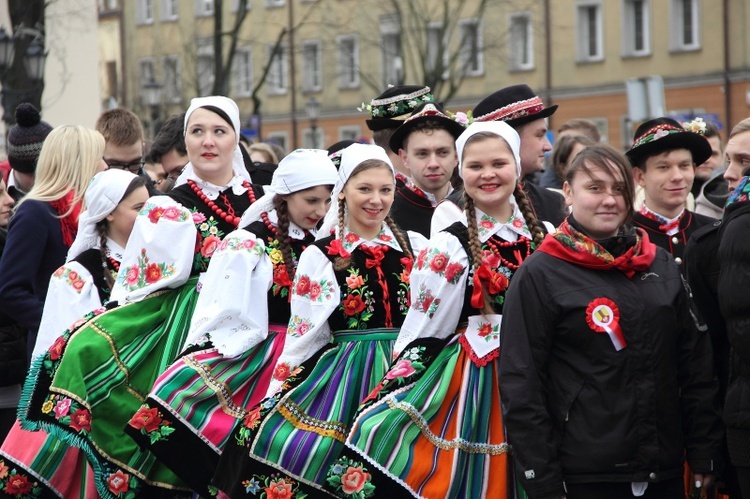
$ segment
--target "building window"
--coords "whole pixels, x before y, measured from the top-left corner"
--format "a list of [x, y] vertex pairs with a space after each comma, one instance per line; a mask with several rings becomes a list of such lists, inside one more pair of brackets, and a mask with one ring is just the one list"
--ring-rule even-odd
[[448, 46], [446, 32], [442, 22], [433, 22], [428, 24], [426, 28], [427, 36], [427, 60], [426, 67], [428, 74], [426, 79], [437, 79], [437, 71], [441, 72], [440, 79], [447, 79], [449, 76], [449, 59]]
[[577, 4], [577, 61], [582, 62], [600, 61], [603, 60], [603, 49], [602, 6], [600, 2], [595, 3], [587, 2]]
[[339, 88], [358, 88], [360, 76], [359, 73], [359, 56], [358, 35], [346, 35], [337, 38], [339, 58]]
[[99, 12], [102, 13], [109, 12], [117, 10], [117, 0], [99, 0]]
[[275, 144], [282, 148], [284, 151], [288, 151], [288, 136], [287, 132], [272, 132], [268, 134], [267, 138], [264, 142]]
[[698, 0], [672, 0], [671, 17], [672, 21], [671, 28], [671, 46], [672, 50], [695, 50], [700, 48], [700, 13]]
[[178, 0], [161, 0], [161, 8], [162, 6], [161, 17], [162, 21], [173, 21], [178, 19]]
[[622, 35], [622, 54], [625, 56], [637, 56], [648, 55], [651, 53], [650, 42], [650, 0], [623, 0]]
[[274, 54], [273, 50], [274, 46], [269, 46], [267, 54], [269, 62], [269, 69], [266, 81], [269, 95], [279, 95], [286, 94], [288, 85], [287, 81], [288, 75], [288, 57], [286, 45], [280, 44]]
[[302, 80], [303, 90], [309, 92], [314, 91], [318, 91], [322, 89], [322, 45], [320, 41], [306, 41], [302, 43]]
[[170, 55], [164, 57], [163, 63], [164, 65], [164, 97], [166, 102], [171, 103], [180, 103], [182, 99], [181, 90], [181, 75], [179, 65], [179, 55]]
[[[155, 74], [154, 63], [153, 59], [149, 58], [145, 58], [138, 61], [139, 71], [139, 88], [143, 88], [145, 84], [155, 81]], [[145, 98], [144, 96], [141, 96], [141, 105], [146, 105]]]
[[325, 143], [324, 130], [320, 127], [315, 127], [315, 138], [313, 141], [313, 130], [310, 128], [305, 128], [303, 131], [303, 143], [302, 147], [308, 149], [319, 148], [325, 148]]
[[197, 46], [197, 67], [198, 87], [199, 95], [202, 96], [210, 95], [212, 91], [215, 77], [214, 70], [214, 63], [213, 40], [210, 38], [198, 39]]
[[252, 92], [253, 77], [252, 72], [252, 52], [251, 47], [244, 47], [236, 50], [233, 61], [233, 92], [236, 97], [247, 97], [251, 96]]
[[154, 19], [153, 4], [153, 0], [137, 0], [136, 5], [136, 20], [138, 24], [152, 24]]
[[214, 0], [195, 0], [195, 13], [196, 17], [203, 17], [212, 16], [214, 13]]
[[464, 19], [459, 21], [460, 50], [459, 57], [460, 67], [466, 76], [480, 76], [484, 74], [483, 63], [483, 43], [481, 29], [481, 23], [476, 19]]
[[283, 7], [285, 3], [285, 0], [265, 0], [265, 6], [268, 8]]
[[511, 70], [529, 70], [534, 68], [533, 32], [530, 13], [518, 13], [510, 15], [510, 41], [509, 46], [510, 52], [509, 56], [510, 66]]
[[362, 130], [360, 126], [343, 126], [339, 128], [339, 140], [348, 140], [357, 141], [362, 135]]
[[401, 85], [404, 77], [400, 23], [397, 15], [388, 15], [380, 17], [381, 41], [381, 47], [383, 86], [394, 85]]

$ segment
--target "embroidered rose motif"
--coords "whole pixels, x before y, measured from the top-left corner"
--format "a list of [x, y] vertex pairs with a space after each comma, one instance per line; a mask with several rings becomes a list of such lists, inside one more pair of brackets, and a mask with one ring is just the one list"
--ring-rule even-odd
[[125, 278], [125, 282], [130, 285], [134, 285], [138, 283], [140, 273], [139, 269], [137, 265], [132, 265], [127, 271]]
[[342, 491], [347, 494], [353, 494], [358, 493], [363, 490], [365, 485], [370, 479], [370, 474], [365, 472], [362, 467], [352, 467], [350, 466], [342, 477], [341, 480]]
[[164, 211], [163, 215], [162, 215], [165, 219], [174, 221], [179, 220], [181, 213], [179, 209], [177, 207], [173, 206], [168, 206]]
[[253, 249], [256, 245], [256, 241], [251, 239], [245, 239], [243, 243], [244, 248], [249, 249]]
[[55, 361], [61, 357], [63, 349], [66, 343], [66, 338], [60, 335], [55, 341], [48, 351], [50, 360]]
[[244, 426], [250, 429], [254, 429], [260, 421], [261, 408], [262, 407], [258, 406], [247, 414], [243, 422]]
[[434, 272], [439, 273], [443, 272], [448, 264], [449, 260], [448, 255], [444, 253], [438, 253], [431, 259], [430, 264], [430, 269]]
[[125, 473], [121, 470], [117, 470], [116, 472], [109, 475], [106, 481], [107, 481], [108, 488], [113, 494], [118, 495], [122, 493], [128, 492], [129, 488], [129, 475]]
[[273, 282], [277, 285], [283, 287], [287, 287], [292, 285], [292, 282], [288, 275], [286, 271], [286, 266], [282, 264], [274, 267], [273, 276]]
[[58, 401], [54, 408], [54, 411], [56, 419], [60, 419], [62, 417], [66, 416], [69, 412], [70, 407], [72, 402], [72, 400], [66, 397]]
[[4, 479], [8, 476], [9, 468], [10, 467], [6, 466], [4, 461], [0, 459], [0, 479]]
[[407, 377], [411, 375], [416, 372], [412, 365], [411, 361], [404, 359], [400, 359], [395, 366], [391, 368], [385, 376], [386, 379], [391, 380], [391, 379]]
[[206, 221], [206, 217], [203, 213], [199, 212], [196, 212], [192, 213], [192, 219], [194, 224], [201, 224], [205, 222]]
[[81, 291], [84, 286], [84, 282], [82, 279], [78, 279], [72, 282], [72, 287], [77, 291]]
[[424, 266], [428, 252], [426, 248], [422, 250], [421, 250], [418, 256], [417, 261], [417, 268], [421, 270]]
[[285, 381], [291, 374], [291, 366], [287, 363], [279, 363], [275, 368], [273, 374], [273, 378], [280, 381]]
[[148, 217], [151, 222], [153, 223], [157, 223], [158, 221], [163, 215], [165, 211], [165, 208], [157, 206], [156, 206], [148, 213]]
[[272, 481], [264, 490], [267, 495], [267, 499], [292, 499], [292, 484], [287, 482], [284, 478], [280, 478], [275, 481]]
[[519, 218], [514, 218], [512, 222], [513, 227], [517, 229], [521, 229], [524, 225], [524, 221]]
[[269, 257], [273, 264], [279, 264], [283, 262], [283, 255], [279, 249], [277, 248], [273, 248], [268, 254]]
[[309, 294], [310, 288], [310, 279], [307, 275], [303, 275], [298, 279], [295, 291], [297, 295], [304, 296]]
[[358, 235], [354, 233], [350, 232], [346, 234], [345, 238], [344, 238], [347, 243], [351, 244], [355, 243], [360, 239]]
[[381, 233], [380, 235], [379, 233], [378, 239], [384, 242], [388, 242], [392, 241], [393, 237], [387, 234], [383, 233]]
[[337, 255], [343, 258], [347, 258], [351, 256], [351, 255], [343, 246], [340, 240], [336, 239], [331, 241], [330, 246], [326, 246], [327, 252], [330, 255]]
[[479, 329], [478, 334], [482, 338], [486, 337], [492, 333], [492, 325], [488, 323], [482, 323]]
[[159, 425], [163, 419], [159, 416], [157, 408], [148, 408], [148, 406], [142, 406], [132, 417], [129, 423], [130, 426], [138, 430], [144, 430], [148, 433], [158, 429]]
[[328, 469], [326, 481], [338, 492], [340, 496], [351, 497], [359, 499], [365, 499], [374, 495], [375, 487], [371, 482], [371, 476], [362, 463], [346, 458], [340, 458]]
[[463, 265], [454, 262], [447, 265], [445, 272], [445, 279], [449, 282], [454, 284], [459, 276], [463, 273], [464, 269]]
[[10, 476], [7, 482], [4, 491], [8, 494], [12, 496], [20, 496], [31, 492], [32, 486], [28, 479], [25, 475], [19, 474]]
[[54, 273], [53, 276], [58, 278], [62, 276], [64, 272], [65, 268], [64, 266], [60, 266]]
[[485, 218], [483, 218], [479, 223], [479, 227], [486, 230], [491, 230], [494, 226], [494, 224], [492, 220]]
[[152, 284], [158, 281], [162, 276], [162, 272], [158, 264], [154, 263], [149, 263], [146, 269], [145, 276], [146, 283]]
[[482, 260], [481, 264], [485, 264], [491, 268], [497, 268], [500, 264], [500, 257], [495, 254], [489, 250], [482, 250]]
[[348, 288], [354, 290], [365, 284], [363, 277], [360, 275], [351, 275], [346, 277], [346, 283]]
[[206, 258], [210, 258], [216, 250], [218, 246], [221, 241], [220, 238], [215, 235], [210, 235], [203, 240], [203, 244], [201, 250], [201, 255]]
[[91, 431], [91, 416], [88, 410], [81, 408], [76, 411], [71, 415], [71, 419], [70, 426], [75, 430], [79, 432], [84, 431]]
[[72, 282], [71, 283], [77, 280], [78, 280], [79, 276], [78, 276], [77, 272], [70, 270], [67, 276], [68, 280], [68, 282]]
[[342, 302], [344, 313], [348, 316], [352, 316], [361, 312], [365, 309], [365, 304], [361, 297], [358, 295], [349, 294]]
[[497, 272], [493, 272], [489, 285], [489, 292], [494, 295], [506, 290], [508, 288], [509, 282], [507, 277], [501, 273]]

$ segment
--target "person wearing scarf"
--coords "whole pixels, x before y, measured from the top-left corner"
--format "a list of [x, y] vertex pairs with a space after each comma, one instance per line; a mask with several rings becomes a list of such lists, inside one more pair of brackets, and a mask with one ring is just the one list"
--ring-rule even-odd
[[625, 156], [606, 145], [593, 145], [578, 155], [567, 171], [563, 191], [572, 211], [556, 233], [547, 235], [541, 246], [517, 272], [506, 295], [500, 362], [501, 403], [509, 442], [513, 448], [517, 476], [531, 499], [566, 497], [570, 499], [594, 497], [684, 499], [683, 461], [689, 461], [698, 487], [709, 486], [721, 462], [722, 428], [715, 405], [718, 383], [713, 373], [710, 338], [695, 327], [680, 273], [670, 254], [652, 244], [646, 231], [630, 226], [634, 192], [631, 168]]
[[276, 363], [266, 399], [248, 411], [244, 419], [237, 424], [224, 449], [214, 479], [214, 486], [232, 497], [252, 496], [262, 489], [288, 492], [287, 497], [320, 497], [328, 469], [342, 448], [350, 425], [361, 402], [385, 374], [392, 359], [393, 345], [408, 309], [408, 281], [415, 251], [419, 251], [425, 242], [424, 237], [414, 232], [402, 232], [387, 215], [393, 200], [395, 184], [394, 169], [384, 149], [376, 145], [353, 144], [344, 150], [330, 208], [318, 233], [319, 239], [302, 252], [291, 289], [290, 317], [283, 350]]
[[410, 276], [411, 305], [394, 348], [399, 354], [361, 408], [348, 436], [345, 451], [328, 470], [327, 490], [343, 497], [356, 493], [378, 497], [416, 497], [420, 498], [467, 497], [515, 498], [515, 488], [511, 473], [510, 449], [504, 436], [496, 362], [503, 344], [499, 332], [503, 317], [503, 304], [507, 287], [519, 267], [545, 236], [519, 183], [521, 174], [519, 134], [504, 121], [472, 123], [457, 139], [458, 166], [464, 187], [464, 221], [456, 222], [431, 238], [426, 248], [419, 253]]
[[108, 169], [102, 158], [104, 141], [101, 134], [85, 127], [74, 125], [65, 125], [56, 128], [47, 136], [39, 156], [34, 187], [17, 205], [10, 223], [5, 249], [0, 260], [0, 309], [28, 331], [27, 348], [29, 359], [34, 346], [41, 319], [50, 277], [55, 270], [65, 262], [66, 255], [76, 236], [84, 193], [95, 173]]
[[[155, 382], [147, 399], [130, 420], [125, 431], [201, 495], [209, 495], [209, 486], [222, 451], [236, 423], [244, 419], [249, 411], [263, 399], [284, 344], [286, 329], [291, 314], [289, 300], [298, 260], [304, 249], [314, 243], [317, 225], [329, 208], [331, 191], [337, 179], [336, 169], [324, 150], [301, 149], [292, 152], [282, 159], [266, 192], [243, 216], [239, 228], [226, 236], [215, 253], [202, 280], [202, 287], [191, 323], [185, 355], [166, 369]], [[153, 413], [170, 414], [169, 420], [157, 425], [143, 425], [144, 418]]]

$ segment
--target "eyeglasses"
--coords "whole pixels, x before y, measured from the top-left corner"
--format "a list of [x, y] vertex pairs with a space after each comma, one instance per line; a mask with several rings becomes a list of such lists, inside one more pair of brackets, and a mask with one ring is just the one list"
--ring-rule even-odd
[[176, 168], [171, 171], [167, 176], [167, 180], [171, 180], [171, 181], [175, 182], [183, 172], [185, 168], [185, 166], [180, 167], [182, 168]]
[[116, 169], [127, 170], [137, 175], [145, 164], [145, 158], [141, 158], [126, 164], [115, 161], [112, 161], [105, 159], [104, 160], [108, 167]]

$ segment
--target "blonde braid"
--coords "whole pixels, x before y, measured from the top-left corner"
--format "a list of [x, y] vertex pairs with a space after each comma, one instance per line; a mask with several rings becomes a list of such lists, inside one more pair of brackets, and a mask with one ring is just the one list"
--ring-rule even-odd
[[518, 183], [513, 193], [520, 210], [523, 215], [528, 228], [532, 235], [532, 241], [537, 248], [542, 242], [545, 236], [545, 233], [535, 214], [527, 195], [523, 190], [520, 183]]
[[[473, 268], [476, 273], [482, 262], [482, 250], [478, 235], [478, 227], [476, 221], [476, 214], [473, 199], [464, 191], [463, 195], [465, 207], [465, 211], [467, 218], [467, 223], [469, 246], [473, 262]], [[489, 314], [493, 314], [494, 312], [489, 301], [489, 292], [485, 284], [482, 282], [482, 288], [484, 300], [484, 306], [481, 312], [482, 315]]]
[[384, 220], [393, 233], [402, 249], [404, 254], [410, 258], [413, 258], [413, 255], [410, 249], [406, 239], [406, 235], [391, 218], [390, 216], [386, 216]]
[[[346, 207], [345, 203], [345, 199], [339, 200], [338, 226], [339, 234], [339, 238], [342, 245], [344, 244], [345, 218], [345, 211]], [[334, 261], [334, 269], [338, 271], [342, 270], [348, 267], [351, 263], [351, 257], [345, 258], [337, 256]]]

